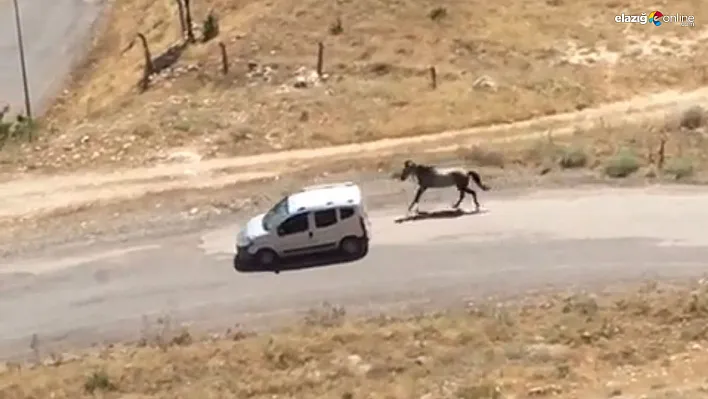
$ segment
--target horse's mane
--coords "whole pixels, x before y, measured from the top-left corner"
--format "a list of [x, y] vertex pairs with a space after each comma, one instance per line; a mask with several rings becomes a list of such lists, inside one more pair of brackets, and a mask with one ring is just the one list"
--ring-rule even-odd
[[416, 164], [417, 168], [420, 170], [427, 172], [433, 172], [437, 169], [435, 167], [431, 165], [421, 164]]

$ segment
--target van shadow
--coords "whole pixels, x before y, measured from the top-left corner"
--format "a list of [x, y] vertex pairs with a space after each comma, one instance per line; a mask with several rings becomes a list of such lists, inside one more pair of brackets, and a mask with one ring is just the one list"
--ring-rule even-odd
[[351, 263], [363, 259], [368, 253], [368, 248], [364, 253], [354, 258], [344, 256], [338, 253], [306, 255], [289, 258], [280, 262], [278, 266], [278, 271], [270, 268], [265, 268], [253, 262], [246, 262], [238, 258], [238, 256], [234, 256], [233, 263], [234, 268], [237, 272], [244, 273], [257, 273], [261, 272], [276, 273], [288, 271], [294, 271], [315, 268], [334, 266], [342, 264]]
[[401, 217], [394, 220], [395, 223], [400, 223], [432, 219], [445, 219], [458, 218], [464, 216], [477, 215], [487, 213], [487, 210], [472, 211], [468, 211], [461, 209], [447, 209], [428, 212], [424, 211], [420, 211], [416, 214], [408, 216]]

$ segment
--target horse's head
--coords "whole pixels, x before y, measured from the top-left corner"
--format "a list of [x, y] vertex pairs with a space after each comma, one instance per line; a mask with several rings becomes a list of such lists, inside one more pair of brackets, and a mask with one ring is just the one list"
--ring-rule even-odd
[[407, 179], [414, 171], [417, 165], [412, 161], [411, 160], [407, 160], [404, 162], [404, 166], [402, 171], [400, 175], [400, 180], [403, 181]]

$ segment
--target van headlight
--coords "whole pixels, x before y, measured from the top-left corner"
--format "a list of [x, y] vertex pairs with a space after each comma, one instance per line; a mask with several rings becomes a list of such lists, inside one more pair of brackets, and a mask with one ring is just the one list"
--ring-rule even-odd
[[251, 245], [253, 243], [251, 239], [249, 239], [246, 233], [242, 231], [237, 235], [237, 239], [236, 241], [237, 247], [247, 247]]

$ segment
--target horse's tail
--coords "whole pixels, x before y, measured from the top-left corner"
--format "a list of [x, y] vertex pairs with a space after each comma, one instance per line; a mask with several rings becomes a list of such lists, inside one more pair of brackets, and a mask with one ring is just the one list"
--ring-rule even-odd
[[490, 190], [490, 187], [485, 185], [482, 183], [480, 175], [475, 171], [471, 170], [469, 171], [468, 172], [468, 176], [472, 177], [474, 181], [482, 190], [486, 191]]

